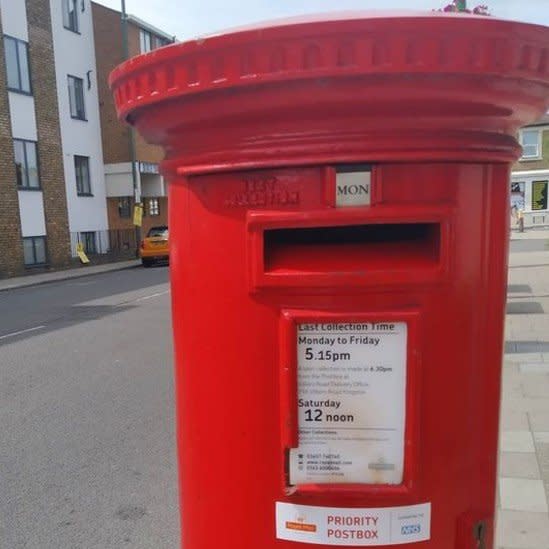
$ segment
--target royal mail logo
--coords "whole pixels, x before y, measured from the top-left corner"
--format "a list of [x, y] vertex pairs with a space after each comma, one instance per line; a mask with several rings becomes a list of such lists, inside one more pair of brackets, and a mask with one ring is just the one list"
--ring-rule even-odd
[[298, 517], [295, 522], [291, 521], [286, 521], [285, 526], [289, 530], [313, 533], [317, 531], [317, 526], [314, 524], [310, 524], [306, 523], [304, 518]]
[[404, 535], [411, 535], [420, 534], [421, 532], [421, 525], [417, 524], [413, 524], [415, 525], [405, 525], [401, 527], [401, 534]]

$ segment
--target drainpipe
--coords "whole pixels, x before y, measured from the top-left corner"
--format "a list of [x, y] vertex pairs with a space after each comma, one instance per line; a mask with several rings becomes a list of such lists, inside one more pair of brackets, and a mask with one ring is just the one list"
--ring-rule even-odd
[[[129, 126], [129, 149], [132, 172], [132, 180], [134, 199], [134, 209], [136, 205], [141, 203], [141, 188], [139, 174], [137, 169], [136, 152], [135, 135], [133, 127]], [[124, 60], [129, 59], [128, 20], [126, 9], [126, 0], [121, 0], [121, 21], [123, 44], [123, 56]], [[135, 227], [136, 249], [135, 251], [136, 257], [139, 257], [139, 247], [141, 239], [141, 227], [136, 225]]]

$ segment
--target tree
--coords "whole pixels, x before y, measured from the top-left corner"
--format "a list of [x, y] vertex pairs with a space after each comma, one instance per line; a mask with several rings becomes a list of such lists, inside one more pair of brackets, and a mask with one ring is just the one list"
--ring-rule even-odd
[[488, 7], [485, 5], [481, 5], [477, 6], [471, 10], [467, 8], [467, 0], [453, 0], [451, 4], [449, 4], [443, 8], [438, 10], [449, 13], [470, 13], [478, 15], [482, 15], [489, 16]]

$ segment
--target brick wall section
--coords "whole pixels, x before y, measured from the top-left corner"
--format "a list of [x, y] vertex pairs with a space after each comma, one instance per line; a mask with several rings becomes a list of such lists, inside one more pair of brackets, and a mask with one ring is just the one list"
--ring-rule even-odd
[[23, 269], [23, 257], [21, 229], [13, 147], [8, 95], [6, 88], [6, 73], [4, 49], [1, 15], [0, 16], [0, 152], [0, 260], [0, 278], [19, 274]]
[[[140, 161], [154, 163], [160, 163], [164, 156], [162, 150], [160, 147], [149, 145], [138, 132], [135, 132], [135, 142], [136, 158]], [[131, 57], [141, 54], [140, 47], [140, 30], [138, 26], [130, 24], [128, 30], [128, 48], [130, 57]]]
[[136, 56], [141, 54], [140, 37], [140, 31], [138, 27], [130, 22], [128, 29], [128, 49], [130, 57]]
[[130, 161], [129, 136], [129, 128], [118, 121], [112, 95], [108, 85], [108, 77], [113, 68], [123, 61], [123, 49], [120, 13], [92, 2], [92, 8], [96, 56], [98, 91], [104, 161], [106, 164]]
[[70, 261], [70, 240], [63, 163], [63, 155], [60, 130], [56, 80], [49, 0], [26, 0], [29, 38], [29, 54], [34, 93], [40, 165], [40, 180], [43, 191], [49, 262], [52, 267], [66, 266]]
[[[114, 104], [112, 93], [108, 85], [108, 77], [111, 71], [123, 61], [123, 46], [120, 13], [92, 2], [98, 83], [99, 100], [104, 158], [105, 164], [124, 162], [129, 162], [131, 159], [129, 133], [129, 127], [118, 121]], [[161, 148], [147, 144], [136, 132], [136, 160], [146, 162], [157, 163], [164, 157]], [[139, 28], [131, 23], [128, 26], [128, 49], [131, 57], [140, 54]]]
[[[549, 169], [549, 129], [542, 131], [542, 160], [521, 161], [517, 162], [513, 167], [513, 171], [540, 170], [545, 169]], [[531, 127], [533, 128], [528, 129], [535, 129], [535, 127]]]
[[[107, 198], [108, 221], [110, 229], [119, 230], [128, 230], [134, 228], [132, 218], [121, 218], [118, 209], [118, 198]], [[168, 225], [168, 204], [167, 197], [159, 197], [159, 216], [152, 216], [145, 215], [143, 219], [142, 234], [145, 235], [152, 226], [164, 225]], [[142, 200], [146, 203], [149, 198], [145, 198]], [[133, 210], [133, 197], [132, 199], [132, 212]]]
[[163, 160], [164, 156], [163, 150], [159, 147], [149, 145], [137, 131], [135, 133], [136, 137], [136, 141], [135, 145], [136, 151], [136, 158], [140, 161], [158, 164]]
[[[107, 205], [108, 223], [109, 229], [114, 230], [124, 230], [134, 228], [132, 218], [121, 218], [119, 214], [118, 207], [119, 198], [115, 197], [107, 198]], [[133, 212], [133, 197], [131, 197], [131, 207]]]

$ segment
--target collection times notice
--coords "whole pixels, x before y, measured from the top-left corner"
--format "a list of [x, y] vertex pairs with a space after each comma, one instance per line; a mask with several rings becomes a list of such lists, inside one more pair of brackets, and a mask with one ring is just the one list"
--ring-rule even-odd
[[371, 323], [345, 322], [337, 323], [299, 324], [297, 334], [298, 380], [299, 447], [290, 451], [290, 484], [336, 483], [400, 484], [403, 479], [405, 411], [406, 405], [406, 366], [407, 326], [405, 322], [380, 322]]

